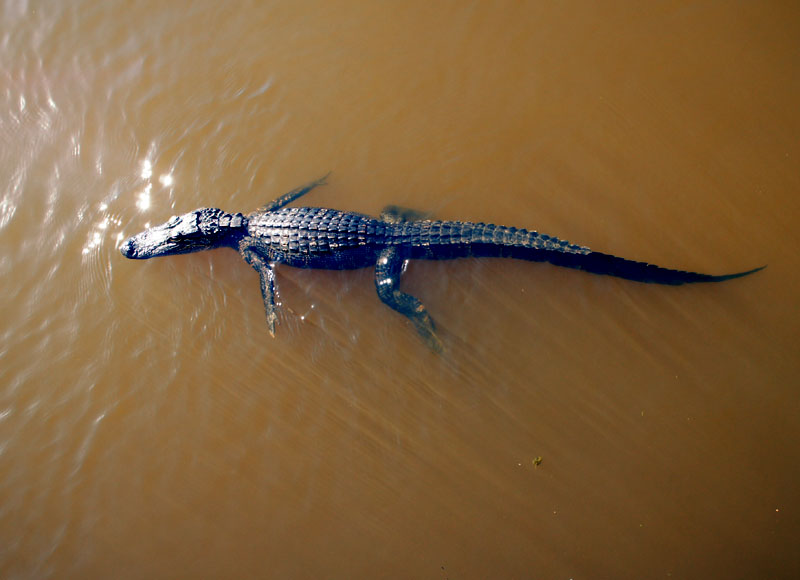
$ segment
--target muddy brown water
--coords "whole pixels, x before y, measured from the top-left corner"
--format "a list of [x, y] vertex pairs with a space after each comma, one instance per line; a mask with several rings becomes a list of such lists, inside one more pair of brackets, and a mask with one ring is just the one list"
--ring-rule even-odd
[[[0, 578], [792, 578], [800, 576], [800, 403], [798, 218], [800, 207], [800, 14], [796, 3], [489, 3], [249, 2], [27, 3], [8, 0], [0, 6], [0, 271], [2, 278], [0, 369]], [[410, 263], [402, 287], [423, 299], [438, 324], [447, 351], [440, 357], [428, 351], [405, 320], [377, 301], [370, 272], [277, 271], [282, 311], [276, 339], [267, 335], [256, 273], [229, 249], [134, 263], [116, 250], [122, 238], [201, 205], [245, 212], [331, 169], [330, 182], [304, 202], [375, 214], [387, 203], [419, 208], [443, 219], [470, 219], [538, 229], [602, 251], [682, 269], [724, 273], [770, 264], [755, 276], [716, 285], [654, 287], [531, 263], [497, 260]]]

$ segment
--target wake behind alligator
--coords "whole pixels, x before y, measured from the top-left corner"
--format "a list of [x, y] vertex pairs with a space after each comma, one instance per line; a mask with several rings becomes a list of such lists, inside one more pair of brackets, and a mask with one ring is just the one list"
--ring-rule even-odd
[[325, 182], [327, 176], [292, 191], [249, 214], [228, 213], [216, 208], [200, 208], [129, 238], [120, 247], [122, 254], [130, 259], [144, 259], [224, 247], [234, 248], [259, 274], [269, 333], [274, 336], [277, 318], [275, 300], [275, 264], [284, 264], [296, 267], [341, 270], [375, 266], [375, 283], [378, 296], [386, 305], [409, 318], [420, 335], [433, 350], [442, 351], [442, 345], [427, 310], [418, 299], [398, 289], [404, 262], [410, 259], [451, 259], [465, 257], [505, 257], [542, 262], [640, 282], [673, 285], [702, 282], [718, 282], [748, 275], [764, 268], [718, 276], [665, 268], [601, 253], [557, 238], [526, 229], [471, 222], [426, 220], [419, 212], [394, 206], [386, 207], [379, 218], [356, 213], [316, 207], [284, 207]]

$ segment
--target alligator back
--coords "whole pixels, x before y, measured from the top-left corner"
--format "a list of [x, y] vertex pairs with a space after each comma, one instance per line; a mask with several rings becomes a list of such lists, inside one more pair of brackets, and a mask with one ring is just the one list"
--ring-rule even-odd
[[501, 226], [492, 224], [452, 221], [434, 221], [426, 220], [399, 223], [394, 227], [391, 243], [406, 248], [404, 252], [409, 259], [446, 259], [464, 257], [510, 257], [538, 261], [547, 261], [547, 252], [579, 254], [590, 254], [589, 249], [552, 236], [521, 228]]
[[373, 266], [379, 252], [385, 245], [392, 226], [374, 218], [361, 214], [324, 208], [285, 207], [267, 212], [256, 212], [248, 216], [247, 235], [270, 260], [301, 268], [344, 269], [353, 269]]

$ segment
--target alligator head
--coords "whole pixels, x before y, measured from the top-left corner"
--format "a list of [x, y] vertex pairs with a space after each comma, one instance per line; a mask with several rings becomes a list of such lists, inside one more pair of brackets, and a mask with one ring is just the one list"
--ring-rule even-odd
[[189, 213], [173, 217], [167, 222], [144, 231], [126, 240], [120, 247], [121, 253], [129, 259], [145, 259], [153, 257], [188, 253], [232, 245], [237, 232], [241, 231], [244, 221], [242, 214], [230, 214], [216, 208], [200, 208]]

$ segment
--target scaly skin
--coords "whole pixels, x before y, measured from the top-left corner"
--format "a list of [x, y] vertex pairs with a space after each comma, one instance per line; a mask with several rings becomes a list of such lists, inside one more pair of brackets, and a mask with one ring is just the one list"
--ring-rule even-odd
[[234, 248], [259, 273], [269, 332], [274, 336], [276, 322], [274, 265], [280, 263], [301, 268], [334, 269], [355, 269], [375, 266], [377, 294], [385, 304], [409, 318], [428, 345], [435, 351], [442, 351], [442, 346], [428, 312], [418, 299], [399, 290], [402, 265], [408, 259], [450, 259], [464, 257], [508, 257], [533, 261], [545, 261], [557, 265], [641, 282], [674, 285], [701, 282], [717, 282], [747, 275], [761, 269], [719, 276], [674, 270], [604, 254], [550, 236], [525, 229], [470, 222], [423, 220], [418, 212], [393, 206], [387, 207], [378, 219], [357, 213], [314, 207], [284, 207], [326, 181], [327, 176], [290, 192], [250, 214], [231, 214], [215, 208], [201, 208], [143, 232], [126, 240], [120, 248], [123, 255], [134, 260], [225, 247]]

